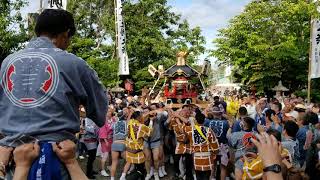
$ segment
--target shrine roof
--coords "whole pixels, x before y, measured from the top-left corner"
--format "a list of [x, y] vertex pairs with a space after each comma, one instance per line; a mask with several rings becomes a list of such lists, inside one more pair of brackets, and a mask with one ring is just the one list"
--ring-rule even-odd
[[167, 76], [172, 77], [182, 75], [186, 77], [189, 77], [198, 76], [198, 74], [201, 74], [195, 70], [188, 65], [173, 65], [164, 72], [164, 76]]

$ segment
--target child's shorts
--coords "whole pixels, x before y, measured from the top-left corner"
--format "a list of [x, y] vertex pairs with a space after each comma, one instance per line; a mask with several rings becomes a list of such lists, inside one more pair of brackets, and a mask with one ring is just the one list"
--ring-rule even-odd
[[123, 152], [127, 149], [126, 148], [125, 144], [119, 143], [113, 143], [111, 149], [113, 151], [119, 152]]

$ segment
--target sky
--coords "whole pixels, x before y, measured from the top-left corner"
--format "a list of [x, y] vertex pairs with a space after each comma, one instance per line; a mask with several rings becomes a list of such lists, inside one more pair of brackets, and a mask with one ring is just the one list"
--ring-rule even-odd
[[[168, 0], [168, 4], [172, 7], [172, 11], [181, 14], [183, 19], [186, 19], [193, 28], [199, 26], [202, 30], [202, 35], [204, 35], [206, 39], [206, 49], [214, 49], [213, 39], [217, 36], [218, 30], [227, 26], [230, 19], [236, 15], [240, 14], [243, 10], [246, 4], [247, 4], [252, 0]], [[31, 12], [36, 12], [39, 8], [39, 0], [29, 0], [29, 5], [21, 10], [23, 14]], [[208, 55], [206, 53], [199, 58], [202, 60]], [[211, 57], [210, 60], [214, 62], [214, 58]]]
[[[206, 39], [206, 49], [214, 49], [214, 45], [212, 42], [217, 35], [218, 34], [218, 30], [222, 28], [227, 27], [229, 20], [233, 17], [239, 14], [243, 11], [245, 7], [251, 0], [168, 0], [169, 5], [171, 5], [174, 12], [181, 14], [183, 19], [187, 19], [191, 27], [195, 27], [199, 26], [202, 31], [202, 35], [204, 35]], [[206, 53], [199, 58], [202, 60], [208, 55]], [[214, 58], [210, 57], [209, 60], [214, 61]]]

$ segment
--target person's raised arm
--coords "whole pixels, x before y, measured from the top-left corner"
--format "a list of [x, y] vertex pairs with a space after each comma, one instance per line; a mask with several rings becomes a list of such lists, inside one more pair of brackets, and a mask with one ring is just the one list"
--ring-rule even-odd
[[77, 160], [76, 159], [76, 147], [75, 143], [70, 140], [66, 140], [56, 144], [52, 144], [53, 150], [62, 162], [65, 164], [66, 168], [67, 168], [72, 180], [86, 180], [88, 179], [82, 170]]
[[[278, 142], [274, 136], [273, 135], [269, 136], [267, 133], [263, 132], [260, 136], [259, 134], [256, 135], [259, 141], [256, 140], [252, 138], [252, 141], [258, 149], [259, 155], [261, 157], [264, 167], [264, 168], [269, 167], [276, 165], [279, 167], [281, 162], [281, 156], [279, 148]], [[281, 171], [278, 173], [269, 170], [265, 172], [267, 177], [267, 179], [277, 180], [281, 180], [283, 179]]]
[[272, 117], [271, 117], [274, 123], [274, 127], [277, 131], [278, 130], [280, 129], [281, 131], [281, 123], [280, 125], [281, 122], [278, 116], [276, 115], [272, 115]]
[[260, 134], [266, 131], [264, 126], [260, 124], [257, 124], [257, 130]]
[[40, 150], [40, 146], [36, 143], [31, 143], [33, 144], [24, 144], [16, 148], [13, 153], [14, 155], [14, 159], [16, 166], [14, 174], [13, 180], [27, 180], [28, 174], [31, 166], [33, 162], [39, 155]]
[[153, 125], [154, 121], [153, 123], [154, 119], [150, 119], [150, 122], [148, 127], [152, 130], [153, 130]]
[[188, 123], [189, 121], [190, 120], [176, 113], [173, 113], [173, 116], [179, 119], [185, 123]]
[[168, 112], [168, 117], [166, 121], [165, 120], [164, 124], [167, 128], [172, 120], [173, 116], [172, 113], [173, 115], [173, 110], [169, 108], [164, 109]]
[[143, 117], [144, 119], [153, 114], [159, 113], [158, 112], [158, 110], [153, 110], [145, 113], [143, 113]]
[[228, 118], [226, 118], [228, 123], [227, 138], [230, 139], [232, 132], [232, 130], [236, 120], [235, 119], [234, 117], [226, 116]]

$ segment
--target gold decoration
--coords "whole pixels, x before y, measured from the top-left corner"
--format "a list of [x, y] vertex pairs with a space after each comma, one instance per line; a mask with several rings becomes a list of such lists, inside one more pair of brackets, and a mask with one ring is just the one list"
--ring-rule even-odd
[[179, 57], [187, 58], [185, 57], [187, 57], [189, 53], [186, 51], [179, 51], [176, 56]]
[[188, 52], [184, 51], [179, 51], [181, 52], [178, 52], [176, 56], [177, 56], [177, 64], [178, 66], [182, 66], [186, 65], [186, 59], [188, 55]]
[[177, 72], [179, 75], [183, 74], [185, 72], [181, 69], [178, 69]]

